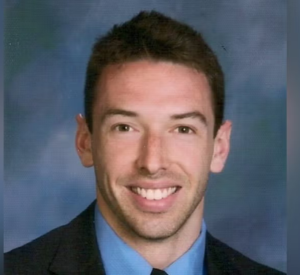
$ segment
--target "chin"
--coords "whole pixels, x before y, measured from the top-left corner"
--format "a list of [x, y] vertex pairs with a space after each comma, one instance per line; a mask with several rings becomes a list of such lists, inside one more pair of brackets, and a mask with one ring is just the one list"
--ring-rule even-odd
[[145, 221], [140, 224], [140, 226], [135, 223], [127, 223], [129, 226], [129, 230], [137, 237], [146, 241], [147, 241], [156, 242], [154, 241], [160, 242], [165, 240], [168, 239], [176, 234], [180, 229], [182, 227], [181, 224], [176, 223], [172, 223], [164, 224], [160, 219], [154, 222]]

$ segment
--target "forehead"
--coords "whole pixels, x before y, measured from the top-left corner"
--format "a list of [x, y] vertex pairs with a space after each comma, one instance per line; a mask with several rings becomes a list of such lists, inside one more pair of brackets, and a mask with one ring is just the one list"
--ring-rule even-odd
[[126, 107], [138, 111], [145, 111], [145, 108], [152, 109], [152, 111], [159, 112], [167, 109], [174, 112], [189, 111], [193, 109], [206, 113], [206, 116], [212, 116], [211, 90], [206, 76], [202, 73], [189, 67], [169, 62], [143, 60], [117, 65], [111, 65], [105, 68], [96, 88], [97, 98], [94, 106], [98, 109]]

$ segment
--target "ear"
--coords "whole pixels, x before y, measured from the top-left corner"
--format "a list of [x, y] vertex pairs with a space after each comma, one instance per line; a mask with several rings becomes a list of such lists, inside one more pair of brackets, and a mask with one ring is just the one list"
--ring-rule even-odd
[[214, 150], [212, 159], [210, 167], [211, 172], [216, 173], [218, 173], [222, 171], [224, 167], [230, 148], [230, 138], [232, 126], [232, 123], [229, 121], [225, 121], [220, 127], [215, 138], [214, 143]]
[[77, 126], [76, 139], [75, 141], [77, 152], [81, 161], [82, 165], [86, 167], [90, 167], [93, 166], [93, 162], [91, 146], [91, 134], [89, 130], [85, 120], [81, 114], [76, 115]]

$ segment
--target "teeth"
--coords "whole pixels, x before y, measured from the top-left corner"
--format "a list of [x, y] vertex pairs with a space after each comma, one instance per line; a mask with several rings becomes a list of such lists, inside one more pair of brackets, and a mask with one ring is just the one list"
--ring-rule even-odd
[[159, 200], [162, 199], [162, 193], [160, 189], [156, 189], [154, 192], [154, 198], [155, 200]]
[[172, 194], [176, 191], [176, 187], [172, 187], [161, 189], [146, 189], [138, 187], [136, 187], [132, 188], [132, 192], [133, 191], [137, 194], [138, 194], [144, 198], [145, 198], [148, 200], [160, 200], [165, 198]]
[[146, 199], [150, 200], [154, 200], [154, 191], [155, 190], [151, 189], [147, 191], [146, 195]]
[[144, 189], [139, 188], [139, 190], [142, 190], [137, 192], [139, 193], [137, 194], [142, 194], [140, 195], [144, 198], [146, 198], [147, 194], [147, 191]]

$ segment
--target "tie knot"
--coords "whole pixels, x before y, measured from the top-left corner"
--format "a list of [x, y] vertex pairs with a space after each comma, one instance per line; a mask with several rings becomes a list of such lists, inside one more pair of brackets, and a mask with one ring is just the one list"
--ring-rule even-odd
[[164, 271], [159, 269], [153, 268], [153, 269], [150, 275], [169, 275]]

